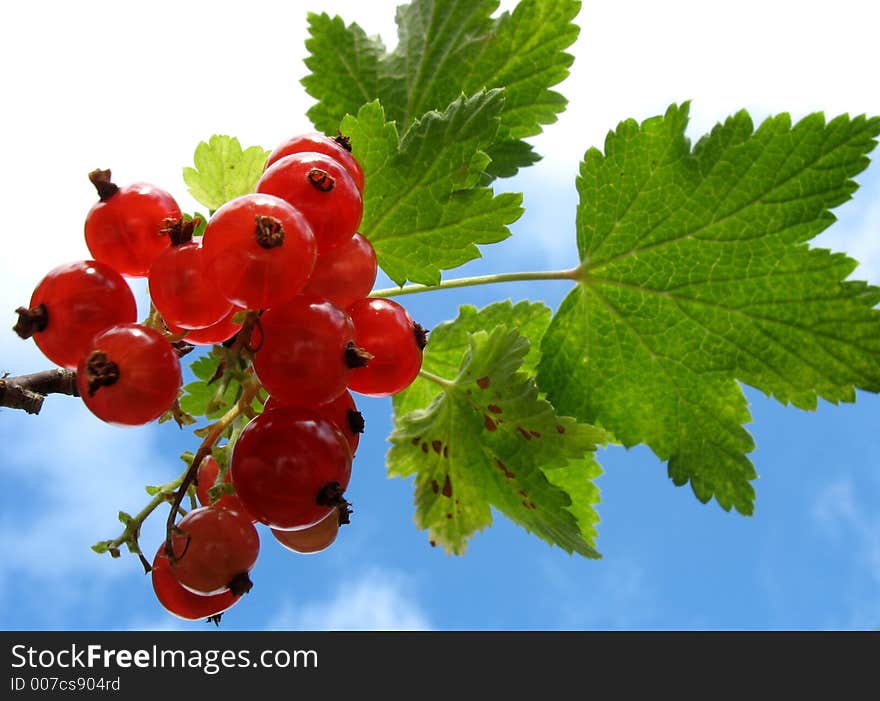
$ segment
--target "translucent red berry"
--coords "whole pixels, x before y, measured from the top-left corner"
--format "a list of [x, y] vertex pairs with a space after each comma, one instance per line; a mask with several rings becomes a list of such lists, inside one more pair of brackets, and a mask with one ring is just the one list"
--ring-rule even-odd
[[233, 317], [239, 312], [244, 310], [240, 307], [233, 306], [231, 310], [224, 317], [214, 324], [206, 328], [192, 330], [187, 333], [183, 340], [194, 345], [212, 345], [222, 343], [233, 337], [240, 329], [242, 324], [233, 321]]
[[120, 425], [141, 425], [159, 418], [177, 398], [181, 380], [179, 360], [174, 349], [164, 337], [152, 329], [133, 323], [113, 326], [96, 335], [86, 349], [77, 367], [77, 388], [86, 406], [97, 416], [107, 422]]
[[[340, 509], [338, 508], [332, 511], [319, 522], [304, 529], [283, 531], [276, 529], [269, 529], [277, 541], [289, 550], [302, 554], [312, 554], [320, 552], [330, 547], [337, 538], [340, 524]], [[347, 514], [343, 517], [347, 519]]]
[[217, 323], [231, 312], [233, 305], [224, 297], [211, 276], [206, 274], [206, 260], [203, 249], [198, 242], [191, 241], [165, 249], [153, 262], [148, 275], [150, 295], [153, 303], [167, 324], [184, 329], [199, 329], [209, 327]]
[[250, 194], [233, 199], [219, 208], [208, 222], [203, 239], [203, 244], [208, 274], [226, 299], [235, 305], [251, 309], [265, 309], [278, 305], [299, 293], [307, 281], [314, 267], [317, 253], [315, 239], [306, 217], [290, 204], [270, 194]]
[[20, 319], [15, 328], [23, 338], [33, 336], [35, 343], [49, 360], [68, 369], [75, 369], [95, 334], [113, 325], [134, 322], [137, 314], [134, 296], [124, 278], [110, 266], [94, 261], [78, 261], [61, 265], [50, 271], [37, 286], [32, 295], [29, 308], [18, 308]]
[[[364, 419], [362, 414], [358, 411], [351, 393], [344, 390], [340, 396], [328, 402], [314, 407], [313, 411], [320, 417], [332, 422], [341, 432], [347, 440], [353, 456], [358, 446], [360, 435], [364, 430]], [[264, 404], [263, 411], [267, 411], [285, 404], [274, 397], [270, 396]]]
[[251, 420], [239, 437], [234, 447], [230, 467], [236, 493], [251, 515], [261, 522], [277, 529], [287, 530], [307, 527], [318, 522], [338, 506], [346, 504], [342, 496], [349, 483], [351, 471], [351, 453], [347, 441], [334, 424], [305, 409], [297, 407], [279, 407], [263, 413]]
[[315, 132], [295, 136], [281, 144], [271, 153], [267, 161], [266, 168], [282, 158], [295, 153], [306, 152], [316, 152], [332, 157], [344, 166], [355, 182], [360, 192], [364, 190], [364, 176], [361, 166], [351, 153], [351, 149], [348, 139], [342, 135], [334, 138]]
[[325, 298], [344, 310], [358, 299], [368, 296], [374, 285], [377, 273], [377, 261], [374, 249], [367, 239], [359, 234], [355, 234], [351, 239], [332, 249], [320, 252], [310, 279], [303, 290], [303, 294], [311, 294]]
[[196, 620], [215, 616], [229, 609], [239, 600], [240, 596], [227, 591], [214, 595], [205, 596], [192, 593], [181, 585], [171, 571], [168, 559], [164, 553], [164, 543], [159, 549], [152, 563], [151, 576], [153, 588], [157, 598], [162, 606], [168, 611], [174, 615], [185, 620]]
[[346, 242], [357, 232], [363, 212], [362, 197], [355, 182], [344, 167], [336, 160], [323, 154], [311, 152], [303, 152], [284, 157], [272, 164], [263, 174], [257, 184], [256, 191], [278, 196], [297, 208], [307, 220], [315, 236], [320, 253]]
[[245, 515], [235, 511], [209, 506], [193, 509], [181, 519], [172, 538], [173, 557], [170, 561], [170, 570], [183, 587], [196, 594], [211, 595], [227, 591], [240, 595], [250, 590], [251, 582], [248, 574], [256, 562], [259, 552], [259, 536], [250, 519]]
[[316, 406], [333, 400], [345, 390], [353, 366], [364, 361], [354, 342], [354, 328], [348, 315], [330, 302], [318, 297], [300, 295], [282, 306], [265, 311], [260, 320], [264, 339], [252, 362], [257, 376], [270, 395], [277, 396], [282, 403], [306, 406]]
[[151, 184], [139, 182], [122, 187], [118, 187], [110, 181], [110, 171], [92, 171], [89, 177], [98, 190], [100, 201], [93, 206], [87, 215], [85, 223], [85, 241], [92, 255], [96, 260], [108, 264], [122, 274], [132, 276], [146, 276], [153, 261], [159, 253], [169, 246], [169, 238], [162, 232], [169, 222], [181, 219], [181, 211], [174, 199], [168, 192]]
[[422, 353], [426, 340], [424, 329], [415, 323], [403, 307], [392, 300], [365, 298], [354, 303], [347, 310], [354, 325], [357, 345], [369, 353], [372, 357], [367, 366], [353, 369], [348, 385], [349, 389], [368, 396], [387, 396], [401, 391], [410, 385], [421, 369]]

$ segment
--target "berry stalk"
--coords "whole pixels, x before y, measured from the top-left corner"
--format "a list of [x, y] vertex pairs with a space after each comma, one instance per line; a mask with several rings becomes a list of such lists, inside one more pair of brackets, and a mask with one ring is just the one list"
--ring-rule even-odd
[[582, 273], [581, 265], [571, 269], [548, 271], [532, 271], [494, 274], [461, 278], [443, 281], [435, 285], [414, 284], [401, 287], [387, 288], [373, 291], [368, 295], [372, 298], [386, 298], [418, 293], [465, 287], [509, 282], [547, 280], [566, 280], [577, 281], [581, 279]]

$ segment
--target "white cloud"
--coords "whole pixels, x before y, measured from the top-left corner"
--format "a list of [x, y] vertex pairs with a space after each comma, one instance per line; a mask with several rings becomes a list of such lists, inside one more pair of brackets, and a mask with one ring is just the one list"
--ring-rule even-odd
[[[96, 541], [117, 536], [123, 528], [115, 518], [119, 508], [135, 513], [148, 501], [142, 486], [170, 480], [177, 469], [174, 456], [159, 453], [154, 444], [158, 432], [148, 429], [123, 429], [105, 424], [89, 413], [78, 399], [64, 397], [48, 397], [40, 416], [30, 417], [4, 409], [0, 437], [6, 446], [15, 446], [7, 452], [0, 473], [7, 484], [12, 484], [18, 493], [33, 496], [20, 502], [19, 507], [5, 512], [0, 519], [0, 549], [5, 555], [0, 579], [24, 576], [42, 579], [63, 579], [74, 574], [87, 574], [91, 578], [114, 578], [141, 566], [129, 556], [118, 561], [92, 553], [89, 548]], [[145, 549], [162, 538], [149, 523], [141, 540]]]
[[427, 630], [432, 628], [427, 616], [413, 596], [406, 578], [399, 573], [373, 569], [355, 579], [342, 582], [330, 599], [324, 601], [286, 602], [271, 623], [271, 629], [322, 630]]
[[847, 205], [838, 212], [839, 221], [814, 240], [813, 245], [846, 252], [850, 256], [858, 261], [859, 265], [849, 278], [866, 280], [876, 285], [880, 282], [880, 178], [874, 177], [864, 182], [854, 196], [854, 202]]
[[844, 612], [828, 623], [830, 628], [875, 628], [880, 622], [880, 596], [876, 587], [880, 582], [880, 518], [876, 513], [876, 487], [866, 490], [850, 479], [833, 482], [821, 489], [815, 498], [813, 512], [814, 520], [821, 533], [820, 539], [825, 541], [825, 546], [843, 549], [848, 553], [852, 566], [848, 585], [849, 591], [845, 593], [848, 603]]
[[555, 560], [547, 559], [542, 563], [547, 586], [543, 587], [552, 599], [552, 608], [558, 619], [551, 625], [555, 628], [569, 630], [617, 630], [650, 628], [657, 617], [657, 595], [644, 566], [634, 559], [625, 557], [616, 557], [603, 560], [601, 569], [591, 573], [591, 596], [585, 602], [583, 579], [572, 575]]

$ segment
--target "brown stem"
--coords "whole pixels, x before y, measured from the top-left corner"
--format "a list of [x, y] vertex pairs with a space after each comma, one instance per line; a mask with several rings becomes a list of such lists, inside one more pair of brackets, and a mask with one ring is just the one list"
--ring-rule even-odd
[[421, 324], [415, 323], [414, 326], [414, 334], [417, 346], [420, 350], [424, 350], [427, 344], [427, 339], [428, 331]]
[[76, 383], [76, 375], [75, 371], [59, 368], [21, 376], [0, 378], [0, 406], [15, 409], [21, 409], [30, 414], [38, 414], [41, 410], [45, 395], [57, 393], [72, 396], [79, 396]]
[[370, 361], [374, 356], [364, 349], [359, 347], [353, 342], [349, 342], [345, 349], [345, 360], [347, 367], [352, 369], [360, 367], [366, 367]]
[[319, 168], [313, 168], [308, 172], [307, 177], [308, 181], [313, 187], [321, 192], [329, 192], [335, 187], [335, 179], [327, 172]]
[[111, 181], [111, 170], [96, 169], [89, 173], [89, 179], [96, 189], [101, 202], [105, 202], [119, 190], [118, 186]]
[[91, 398], [101, 387], [111, 386], [119, 380], [120, 374], [118, 365], [102, 350], [96, 349], [89, 356], [86, 363], [86, 369], [88, 384], [88, 393]]
[[44, 304], [40, 304], [35, 307], [30, 309], [23, 307], [16, 308], [15, 312], [19, 317], [12, 330], [21, 338], [24, 339], [30, 338], [35, 332], [40, 332], [45, 330], [49, 322], [48, 310]]
[[190, 486], [195, 481], [199, 466], [206, 456], [211, 454], [213, 447], [227, 429], [250, 405], [260, 388], [258, 383], [254, 382], [244, 388], [240, 399], [219, 419], [212, 425], [192, 460], [188, 469], [175, 493], [166, 523], [166, 533], [165, 552], [171, 562], [177, 559], [173, 550], [172, 543], [173, 535], [177, 528], [175, 521], [182, 502]]
[[285, 234], [281, 221], [277, 218], [266, 215], [257, 215], [255, 218], [255, 235], [257, 243], [263, 248], [268, 249], [274, 248], [282, 245], [284, 240]]
[[161, 229], [160, 233], [168, 235], [172, 246], [178, 246], [192, 241], [193, 235], [197, 226], [201, 223], [201, 219], [198, 217], [185, 221], [183, 217], [177, 219], [169, 218], [165, 220], [165, 226]]

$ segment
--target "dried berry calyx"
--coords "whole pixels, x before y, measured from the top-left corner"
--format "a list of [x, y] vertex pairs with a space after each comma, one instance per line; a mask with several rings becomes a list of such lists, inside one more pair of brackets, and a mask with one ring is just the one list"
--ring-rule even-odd
[[86, 363], [86, 367], [88, 387], [88, 395], [93, 396], [102, 387], [113, 386], [119, 379], [120, 375], [118, 365], [110, 359], [104, 351], [97, 349], [92, 352], [89, 356]]
[[13, 329], [20, 338], [25, 339], [30, 338], [34, 333], [44, 331], [49, 323], [48, 311], [44, 304], [40, 304], [35, 307], [30, 309], [23, 307], [16, 308], [15, 312], [19, 317]]
[[99, 197], [100, 201], [105, 202], [118, 192], [119, 187], [111, 181], [111, 171], [108, 169], [95, 169], [88, 174], [89, 179], [96, 189]]

